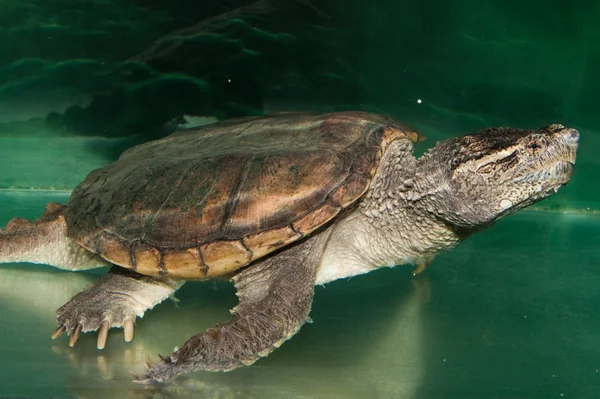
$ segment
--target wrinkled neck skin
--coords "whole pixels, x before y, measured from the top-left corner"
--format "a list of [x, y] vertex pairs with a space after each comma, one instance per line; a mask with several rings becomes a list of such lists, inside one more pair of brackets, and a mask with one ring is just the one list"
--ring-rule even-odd
[[436, 172], [435, 160], [422, 158], [418, 161], [412, 154], [412, 144], [407, 141], [399, 141], [391, 144], [384, 155], [379, 169], [369, 189], [355, 211], [337, 223], [324, 254], [322, 263], [317, 276], [317, 285], [340, 278], [366, 273], [378, 268], [404, 264], [419, 264], [427, 261], [440, 252], [453, 247], [464, 237], [463, 233], [459, 234], [433, 213], [443, 197], [444, 180], [441, 174]]

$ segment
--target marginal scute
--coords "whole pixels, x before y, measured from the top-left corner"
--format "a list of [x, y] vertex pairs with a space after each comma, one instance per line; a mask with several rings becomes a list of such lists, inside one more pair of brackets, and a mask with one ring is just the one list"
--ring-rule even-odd
[[269, 230], [245, 237], [243, 241], [246, 247], [251, 250], [253, 254], [252, 259], [253, 260], [257, 259], [275, 250], [291, 243], [302, 237], [302, 234], [295, 231], [289, 225], [282, 228]]
[[163, 252], [163, 263], [166, 273], [169, 277], [187, 279], [200, 279], [204, 278], [207, 271], [200, 259], [197, 249], [193, 248], [187, 250], [169, 251]]
[[240, 240], [235, 240], [231, 241], [218, 241], [202, 245], [200, 249], [202, 255], [202, 259], [208, 270], [205, 277], [208, 278], [224, 275], [236, 270], [250, 262], [252, 258], [252, 253], [244, 246]]
[[420, 134], [414, 130], [406, 128], [401, 130], [395, 127], [389, 126], [385, 126], [381, 146], [385, 148], [393, 141], [405, 138], [410, 140], [411, 142], [416, 143], [424, 138]]
[[123, 267], [132, 268], [131, 259], [129, 249], [122, 240], [115, 236], [108, 234], [103, 234], [102, 241], [99, 250], [100, 255], [111, 262]]
[[326, 223], [338, 214], [341, 208], [333, 205], [329, 203], [325, 203], [310, 213], [294, 222], [292, 225], [294, 230], [304, 234], [308, 234], [315, 230], [319, 227]]
[[153, 275], [159, 273], [161, 269], [160, 262], [160, 252], [156, 248], [148, 246], [142, 245], [138, 245], [135, 249], [134, 254], [136, 261], [136, 271], [143, 274], [149, 274]]
[[352, 175], [348, 180], [335, 191], [331, 197], [332, 201], [343, 208], [345, 208], [349, 206], [359, 198], [368, 188], [370, 180], [363, 176], [359, 175]]

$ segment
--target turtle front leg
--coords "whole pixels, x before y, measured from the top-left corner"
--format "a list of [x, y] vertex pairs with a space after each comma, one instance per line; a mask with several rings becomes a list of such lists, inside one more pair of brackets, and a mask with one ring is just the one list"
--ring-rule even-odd
[[70, 336], [69, 344], [72, 348], [76, 343], [81, 332], [98, 331], [97, 347], [102, 350], [106, 343], [109, 327], [124, 327], [125, 342], [131, 341], [133, 337], [133, 328], [136, 317], [143, 317], [144, 313], [170, 296], [183, 285], [183, 281], [145, 276], [129, 270], [118, 267], [113, 267], [108, 274], [75, 296], [63, 306], [57, 310], [58, 329], [53, 333], [52, 338], [56, 339], [66, 331]]
[[423, 260], [418, 263], [416, 268], [412, 271], [413, 276], [416, 276], [426, 270], [426, 269], [433, 261], [435, 257], [436, 256], [428, 256]]
[[250, 365], [260, 358], [264, 357], [294, 335], [308, 319], [313, 297], [316, 273], [329, 232], [325, 231], [273, 256], [267, 258], [242, 270], [232, 279], [237, 289], [239, 303], [232, 311], [233, 318], [227, 323], [210, 329], [204, 333], [192, 337], [179, 349], [169, 356], [159, 355], [162, 360], [152, 366], [145, 375], [134, 375], [134, 382], [148, 384], [165, 381], [178, 374], [197, 370], [218, 371], [228, 371], [244, 365]]

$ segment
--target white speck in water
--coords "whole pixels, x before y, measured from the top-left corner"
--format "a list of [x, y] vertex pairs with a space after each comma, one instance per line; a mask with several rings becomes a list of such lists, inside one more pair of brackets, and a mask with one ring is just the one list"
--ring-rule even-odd
[[420, 100], [419, 98], [417, 101], [418, 104], [421, 104], [422, 102], [421, 98]]
[[231, 83], [231, 79], [228, 79], [228, 83]]
[[446, 362], [446, 359], [444, 357], [443, 362]]
[[525, 318], [527, 318], [526, 314], [524, 317]]

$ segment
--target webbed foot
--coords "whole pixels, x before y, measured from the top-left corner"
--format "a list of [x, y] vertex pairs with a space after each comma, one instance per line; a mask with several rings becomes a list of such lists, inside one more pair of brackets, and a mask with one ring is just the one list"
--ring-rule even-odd
[[181, 373], [199, 370], [214, 371], [229, 371], [241, 366], [249, 365], [266, 356], [295, 334], [308, 319], [313, 297], [316, 272], [329, 232], [325, 231], [276, 255], [257, 262], [250, 267], [242, 270], [232, 278], [239, 298], [239, 303], [232, 311], [232, 319], [228, 322], [209, 329], [204, 333], [193, 336], [180, 348], [168, 356], [159, 356], [161, 360], [154, 364], [148, 364], [149, 368], [143, 375], [134, 375], [134, 382], [141, 384], [161, 383]]
[[74, 297], [57, 311], [58, 328], [52, 335], [52, 339], [56, 339], [66, 331], [70, 336], [69, 345], [74, 348], [78, 340], [81, 332], [98, 331], [97, 348], [101, 349], [105, 348], [109, 329], [122, 327], [124, 331], [124, 340], [129, 343], [133, 338], [135, 318], [144, 316], [145, 311], [150, 309], [174, 293], [183, 283], [172, 280], [148, 277], [125, 269], [115, 267], [105, 276]]

